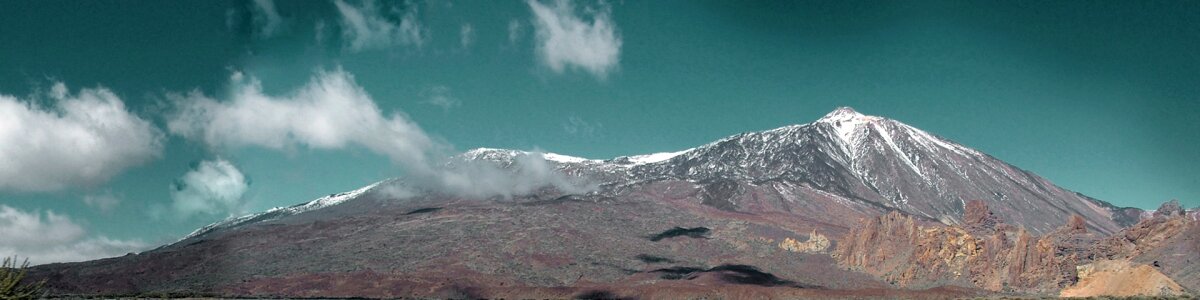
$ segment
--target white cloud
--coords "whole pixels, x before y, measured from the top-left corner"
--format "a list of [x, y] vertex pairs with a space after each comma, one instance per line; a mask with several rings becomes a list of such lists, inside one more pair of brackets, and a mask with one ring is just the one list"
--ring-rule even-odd
[[[428, 32], [422, 26], [417, 18], [417, 5], [410, 5], [400, 17], [398, 24], [387, 18], [391, 15], [387, 11], [383, 11], [375, 0], [365, 0], [361, 2], [361, 6], [356, 6], [341, 0], [335, 0], [334, 3], [341, 16], [342, 36], [347, 47], [353, 51], [359, 51], [371, 49], [380, 49], [398, 45], [414, 45], [419, 47], [423, 45], [427, 38]], [[390, 13], [398, 13], [393, 9]]]
[[161, 155], [163, 134], [149, 122], [127, 111], [123, 102], [111, 91], [102, 87], [82, 90], [72, 96], [64, 84], [56, 83], [48, 94], [54, 103], [52, 107], [42, 107], [33, 100], [26, 101], [0, 94], [0, 190], [29, 191], [53, 191], [75, 186], [89, 186], [105, 182], [125, 169], [143, 164]]
[[583, 193], [593, 190], [597, 187], [588, 181], [590, 179], [566, 176], [560, 172], [538, 151], [515, 153], [510, 162], [502, 161], [498, 162], [483, 160], [456, 160], [433, 176], [415, 178], [415, 182], [429, 188], [434, 188], [440, 192], [454, 195], [478, 198], [484, 198], [496, 196], [507, 198], [520, 195], [526, 195], [545, 187], [553, 187], [565, 193]]
[[[576, 15], [572, 3], [565, 0], [554, 1], [547, 4], [534, 0], [526, 0], [534, 15], [533, 23], [536, 31], [537, 49], [541, 62], [557, 73], [561, 73], [568, 68], [578, 68], [588, 72], [602, 79], [618, 65], [620, 50], [622, 41], [617, 32], [616, 26], [611, 17], [611, 9], [604, 4], [597, 8], [589, 7], [584, 8], [585, 15], [590, 15], [590, 22]], [[513, 38], [510, 29], [510, 40]]]
[[254, 5], [251, 11], [253, 21], [256, 26], [256, 34], [262, 37], [271, 37], [280, 32], [283, 28], [283, 20], [276, 9], [275, 4], [272, 0], [253, 0]]
[[250, 183], [246, 178], [234, 165], [223, 159], [200, 162], [197, 166], [177, 180], [171, 187], [171, 197], [173, 201], [173, 209], [181, 218], [186, 218], [196, 214], [232, 214], [241, 213], [243, 202], [243, 196], [248, 189]]
[[120, 204], [120, 199], [110, 193], [106, 193], [91, 195], [87, 195], [83, 197], [84, 204], [97, 209], [104, 213], [110, 213], [114, 208]]
[[26, 212], [0, 204], [0, 238], [0, 255], [5, 257], [18, 256], [22, 258], [28, 258], [31, 264], [82, 261], [117, 256], [146, 249], [148, 245], [138, 240], [116, 240], [105, 237], [88, 237], [85, 229], [66, 216], [47, 211], [43, 214], [39, 212]]
[[420, 94], [427, 99], [423, 103], [440, 107], [445, 111], [455, 107], [461, 106], [461, 101], [458, 99], [452, 96], [451, 91], [447, 86], [437, 85], [425, 89]]
[[343, 149], [350, 146], [360, 146], [388, 157], [394, 162], [405, 165], [417, 165], [428, 160], [429, 152], [437, 146], [418, 126], [399, 113], [386, 118], [367, 93], [355, 83], [353, 75], [341, 70], [320, 72], [303, 87], [286, 95], [276, 96], [264, 94], [259, 80], [238, 74], [233, 75], [232, 100], [221, 102], [196, 92], [182, 96], [174, 95], [179, 108], [168, 120], [169, 131], [184, 137], [203, 141], [213, 147], [229, 147], [256, 146], [280, 150], [302, 146], [314, 149]]
[[349, 147], [361, 147], [386, 157], [406, 171], [406, 178], [422, 187], [465, 196], [513, 195], [528, 192], [530, 186], [554, 186], [564, 190], [580, 190], [567, 182], [573, 181], [549, 175], [558, 173], [544, 163], [526, 162], [516, 173], [490, 163], [460, 162], [453, 168], [446, 168], [453, 155], [452, 146], [430, 136], [402, 113], [397, 112], [385, 117], [370, 96], [356, 84], [351, 74], [339, 70], [331, 72], [319, 72], [304, 86], [283, 96], [263, 95], [260, 81], [240, 74], [233, 75], [234, 83], [231, 100], [218, 101], [196, 92], [185, 95], [174, 95], [177, 111], [167, 119], [170, 132], [190, 139], [202, 141], [214, 148], [254, 146], [280, 150], [302, 147], [313, 149], [343, 149]]
[[473, 29], [472, 25], [468, 23], [463, 23], [460, 28], [460, 44], [463, 49], [469, 48], [473, 40]]

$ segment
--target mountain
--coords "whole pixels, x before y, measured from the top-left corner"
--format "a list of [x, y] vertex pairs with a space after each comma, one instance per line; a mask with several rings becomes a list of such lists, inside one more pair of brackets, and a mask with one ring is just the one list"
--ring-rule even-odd
[[597, 160], [557, 154], [481, 148], [465, 152], [448, 164], [485, 163], [516, 172], [528, 158], [546, 162], [556, 173], [596, 184], [585, 192], [570, 192], [549, 185], [518, 196], [482, 198], [426, 188], [402, 178], [381, 181], [358, 190], [211, 224], [172, 244], [138, 254], [88, 262], [37, 266], [30, 276], [48, 279], [55, 294], [122, 295], [145, 293], [196, 293], [229, 296], [309, 297], [608, 297], [669, 295], [814, 297], [823, 296], [960, 297], [992, 292], [977, 286], [930, 286], [923, 290], [910, 290], [873, 273], [848, 269], [832, 255], [842, 237], [855, 233], [860, 221], [887, 215], [902, 216], [921, 226], [964, 226], [982, 219], [978, 216], [962, 218], [972, 200], [987, 205], [992, 222], [1008, 224], [1033, 234], [1049, 234], [1068, 222], [1098, 235], [1109, 235], [1144, 218], [1141, 210], [1117, 207], [1053, 185], [1045, 179], [980, 152], [894, 120], [861, 114], [849, 108], [840, 108], [813, 122], [736, 135], [686, 150]]
[[[607, 160], [592, 160], [555, 154], [545, 154], [546, 159], [561, 164], [561, 168], [573, 174], [601, 178], [608, 182], [638, 182], [658, 180], [683, 180], [701, 182], [729, 180], [758, 185], [778, 184], [836, 195], [839, 199], [903, 212], [949, 224], [957, 224], [968, 200], [983, 200], [1008, 222], [1024, 226], [1034, 233], [1043, 233], [1054, 229], [1071, 215], [1082, 215], [1090, 229], [1107, 234], [1136, 222], [1141, 211], [1133, 208], [1121, 208], [1054, 185], [1045, 179], [985, 154], [894, 120], [861, 114], [849, 107], [842, 107], [811, 123], [784, 127], [766, 131], [744, 133], [683, 151], [624, 157]], [[499, 149], [475, 149], [466, 154], [469, 158], [505, 161], [525, 152]]]
[[[949, 224], [957, 224], [967, 201], [976, 199], [984, 201], [1010, 223], [1024, 226], [1034, 233], [1043, 233], [1054, 229], [1071, 215], [1082, 215], [1090, 229], [1103, 233], [1111, 233], [1138, 220], [1125, 215], [1127, 210], [1059, 187], [1036, 175], [1008, 164], [988, 155], [891, 119], [864, 115], [844, 106], [809, 124], [788, 126], [767, 131], [744, 133], [691, 149], [675, 152], [625, 157], [602, 161], [547, 154], [547, 158], [578, 174], [598, 176], [613, 182], [661, 180], [684, 180], [700, 182], [730, 180], [757, 185], [782, 184], [832, 194], [841, 199], [903, 212]], [[502, 159], [519, 153], [511, 150], [478, 149], [468, 153], [473, 159]]]
[[1071, 215], [1082, 215], [1091, 229], [1104, 233], [1112, 233], [1123, 227], [1117, 209], [1108, 204], [1059, 187], [1040, 177], [985, 154], [894, 120], [860, 114], [850, 108], [842, 107], [812, 123], [738, 135], [683, 152], [667, 160], [636, 167], [634, 171], [638, 178], [668, 177], [695, 180], [731, 179], [758, 182], [778, 181], [801, 185], [837, 195], [847, 200], [864, 202], [948, 223], [959, 223], [967, 200], [984, 200], [1001, 216], [1011, 223], [1021, 225], [1036, 233], [1048, 232], [1058, 226]]

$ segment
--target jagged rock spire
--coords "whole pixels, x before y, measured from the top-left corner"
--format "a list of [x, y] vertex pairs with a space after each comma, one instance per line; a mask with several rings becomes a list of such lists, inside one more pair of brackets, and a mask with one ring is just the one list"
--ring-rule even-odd
[[1083, 233], [1087, 233], [1087, 224], [1085, 219], [1081, 216], [1077, 214], [1073, 214], [1068, 220], [1067, 224], [1063, 227], [1072, 232]]
[[964, 209], [963, 221], [964, 227], [973, 233], [989, 233], [995, 230], [997, 225], [1002, 221], [991, 212], [986, 202], [979, 200], [971, 200], [966, 202]]
[[1183, 215], [1185, 214], [1185, 210], [1183, 208], [1181, 204], [1176, 198], [1172, 200], [1164, 203], [1154, 212], [1154, 216], [1160, 216], [1171, 217]]

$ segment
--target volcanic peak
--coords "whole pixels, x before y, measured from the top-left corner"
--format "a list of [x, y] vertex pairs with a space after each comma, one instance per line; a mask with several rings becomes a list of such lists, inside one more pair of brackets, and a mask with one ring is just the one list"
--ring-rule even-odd
[[863, 132], [862, 127], [876, 121], [884, 119], [880, 117], [864, 115], [849, 107], [840, 107], [817, 120], [815, 123], [821, 123], [829, 125], [835, 132], [837, 136], [843, 143], [848, 145], [853, 144], [856, 137], [859, 133]]

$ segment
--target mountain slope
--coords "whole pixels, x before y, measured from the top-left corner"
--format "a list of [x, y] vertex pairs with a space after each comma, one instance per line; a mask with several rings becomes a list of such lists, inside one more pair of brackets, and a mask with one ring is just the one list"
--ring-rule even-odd
[[[1077, 214], [1081, 225], [1102, 235], [1118, 231], [1117, 217], [1128, 217], [1130, 212], [1066, 190], [994, 158], [891, 119], [863, 115], [843, 107], [812, 123], [736, 135], [687, 150], [600, 160], [499, 149], [475, 149], [462, 154], [450, 163], [487, 163], [509, 170], [528, 158], [543, 159], [560, 175], [591, 179], [599, 188], [574, 194], [547, 186], [525, 195], [482, 199], [425, 189], [403, 179], [386, 180], [355, 191], [332, 195], [291, 207], [223, 221], [200, 229], [176, 243], [139, 254], [88, 262], [37, 266], [31, 276], [50, 279], [50, 288], [57, 294], [123, 294], [153, 292], [200, 292], [221, 295], [296, 297], [338, 296], [387, 297], [410, 296], [457, 297], [530, 295], [561, 298], [597, 290], [644, 296], [659, 290], [701, 294], [720, 291], [726, 296], [765, 295], [804, 297], [839, 295], [871, 295], [897, 287], [866, 274], [844, 270], [829, 255], [828, 237], [844, 237], [860, 220], [890, 213], [912, 216], [917, 224], [958, 223], [968, 200], [984, 201], [1002, 221], [1035, 233], [1049, 232]], [[938, 289], [902, 294], [923, 297], [974, 295], [979, 289]], [[394, 194], [393, 189], [424, 192]]]

